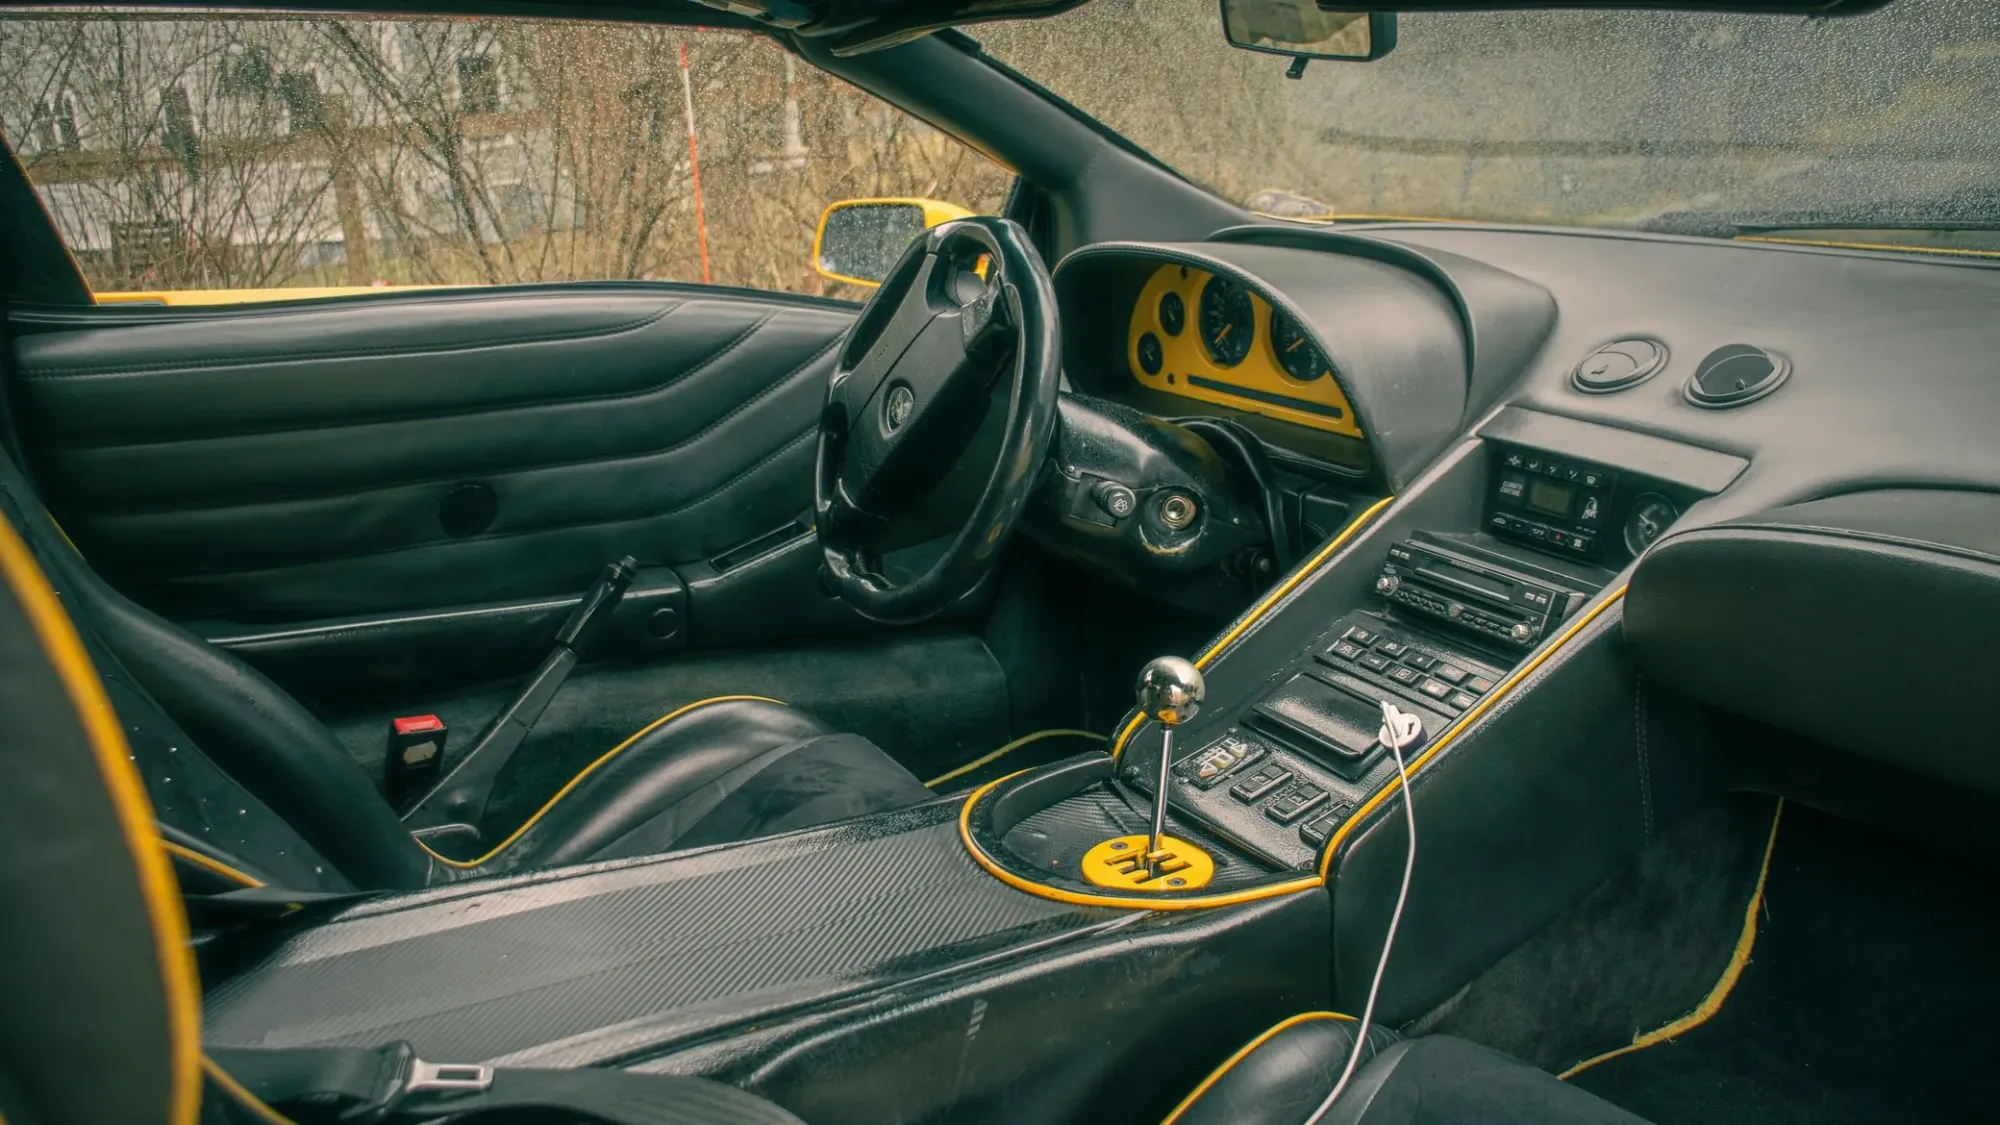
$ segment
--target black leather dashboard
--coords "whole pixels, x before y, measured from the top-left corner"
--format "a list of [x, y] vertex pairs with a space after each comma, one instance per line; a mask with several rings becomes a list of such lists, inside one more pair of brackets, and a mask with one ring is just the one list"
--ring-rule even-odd
[[1648, 674], [1688, 696], [1896, 766], [2000, 795], [2000, 761], [1978, 733], [2000, 670], [2000, 523], [2000, 493], [1884, 488], [1781, 507], [1672, 536], [1658, 544], [1636, 570], [1628, 597], [1626, 633], [1634, 657]]

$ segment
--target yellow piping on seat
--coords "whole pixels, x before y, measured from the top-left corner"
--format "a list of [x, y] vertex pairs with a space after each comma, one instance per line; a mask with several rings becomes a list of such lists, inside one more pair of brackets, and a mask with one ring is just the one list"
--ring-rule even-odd
[[172, 869], [155, 826], [154, 815], [120, 724], [73, 624], [26, 544], [6, 521], [0, 519], [0, 567], [67, 694], [93, 752], [134, 866], [156, 947], [161, 972], [169, 1054], [168, 1119], [171, 1125], [194, 1125], [200, 1105], [199, 991], [187, 922]]
[[197, 851], [163, 839], [162, 846], [168, 853], [247, 888], [258, 888], [266, 885], [263, 881], [229, 865]]
[[1757, 920], [1762, 904], [1771, 860], [1778, 835], [1784, 801], [1780, 798], [1775, 809], [1759, 873], [1745, 913], [1744, 923], [1730, 958], [1718, 980], [1707, 995], [1692, 1011], [1652, 1031], [1637, 1035], [1631, 1043], [1577, 1063], [1556, 1076], [1563, 1081], [1601, 1063], [1671, 1040], [1708, 1021], [1718, 1014], [1747, 966], [1757, 935]]
[[452, 860], [439, 854], [418, 840], [418, 844], [437, 861], [455, 869], [466, 870], [475, 868], [491, 860], [522, 837], [526, 832], [587, 777], [645, 736], [665, 723], [702, 707], [728, 702], [741, 701], [765, 702], [785, 706], [782, 701], [754, 695], [730, 695], [704, 699], [685, 705], [653, 721], [593, 761], [571, 779], [507, 837], [485, 854], [469, 861]]
[[[1286, 596], [1306, 578], [1317, 570], [1375, 516], [1393, 502], [1394, 496], [1386, 496], [1356, 517], [1306, 562], [1294, 570], [1292, 574], [1260, 600], [1220, 638], [1193, 661], [1197, 669], [1204, 669], [1243, 634], [1272, 607]], [[1114, 762], [1119, 758], [1133, 735], [1144, 721], [1142, 716], [1134, 714], [1120, 732], [1112, 751]]]
[[1161, 1125], [1172, 1125], [1226, 1073], [1263, 1044], [1289, 1028], [1305, 1023], [1331, 1019], [1336, 1021], [1355, 1022], [1355, 1017], [1331, 1011], [1314, 1011], [1289, 1017], [1261, 1033], [1233, 1054], [1212, 1072], [1171, 1112]]
[[1102, 742], [1107, 740], [1107, 736], [1093, 732], [1079, 729], [1056, 728], [1037, 731], [1009, 742], [989, 753], [924, 783], [925, 787], [930, 788], [964, 775], [993, 762], [1018, 748], [1044, 739], [1056, 737], [1080, 737]]

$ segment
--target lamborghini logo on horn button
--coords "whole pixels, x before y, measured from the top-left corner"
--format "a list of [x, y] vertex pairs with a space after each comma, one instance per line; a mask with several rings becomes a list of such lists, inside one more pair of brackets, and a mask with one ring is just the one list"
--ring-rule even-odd
[[886, 431], [893, 432], [898, 429], [908, 421], [914, 408], [915, 398], [913, 391], [907, 385], [899, 385], [891, 389], [884, 405], [883, 413]]

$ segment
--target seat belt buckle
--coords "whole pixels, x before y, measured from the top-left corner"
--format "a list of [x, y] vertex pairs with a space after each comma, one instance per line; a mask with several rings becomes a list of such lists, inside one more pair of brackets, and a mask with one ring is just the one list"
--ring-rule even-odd
[[439, 775], [448, 736], [447, 725], [435, 713], [392, 718], [385, 761], [385, 791], [392, 804], [400, 807], [406, 797], [428, 791]]
[[344, 1125], [376, 1125], [402, 1114], [419, 1116], [449, 1112], [449, 1106], [433, 1104], [488, 1091], [493, 1083], [493, 1068], [479, 1064], [434, 1064], [418, 1058], [408, 1041], [398, 1041], [381, 1049], [378, 1093], [368, 1100], [347, 1109], [338, 1119]]
[[492, 1067], [473, 1064], [435, 1064], [413, 1057], [410, 1061], [410, 1075], [403, 1087], [401, 1096], [405, 1098], [415, 1094], [480, 1092], [490, 1088], [493, 1081]]

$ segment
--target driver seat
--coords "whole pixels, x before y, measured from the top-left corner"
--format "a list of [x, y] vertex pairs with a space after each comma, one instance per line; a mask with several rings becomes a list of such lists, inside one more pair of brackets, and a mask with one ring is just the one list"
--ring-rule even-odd
[[919, 780], [865, 738], [835, 732], [807, 712], [756, 696], [728, 696], [688, 705], [666, 715], [598, 758], [521, 826], [476, 860], [447, 859], [411, 832], [343, 745], [298, 701], [246, 663], [128, 600], [92, 570], [53, 523], [10, 458], [0, 454], [0, 513], [67, 608], [121, 723], [182, 884], [188, 893], [218, 893], [266, 884], [301, 892], [406, 890], [547, 866], [637, 856], [767, 835], [915, 804], [933, 796]]

